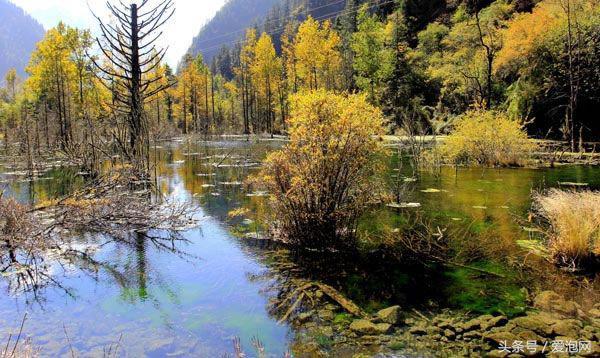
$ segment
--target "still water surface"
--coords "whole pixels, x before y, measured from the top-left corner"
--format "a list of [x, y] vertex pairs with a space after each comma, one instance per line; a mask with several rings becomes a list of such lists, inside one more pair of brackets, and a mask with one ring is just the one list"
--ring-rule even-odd
[[[24, 314], [28, 314], [24, 331], [47, 356], [69, 355], [69, 340], [74, 350], [84, 356], [99, 355], [112, 344], [120, 342], [120, 352], [129, 356], [189, 356], [212, 357], [233, 353], [232, 339], [239, 336], [244, 347], [249, 348], [253, 337], [260, 338], [271, 356], [282, 356], [291, 346], [296, 333], [292, 327], [280, 323], [268, 310], [269, 299], [276, 293], [277, 282], [261, 249], [250, 244], [239, 237], [256, 230], [256, 223], [240, 218], [233, 220], [227, 216], [231, 210], [244, 206], [256, 211], [265, 209], [266, 197], [246, 192], [242, 183], [246, 177], [256, 171], [266, 152], [282, 144], [275, 141], [256, 143], [221, 141], [191, 144], [175, 142], [162, 144], [156, 151], [156, 170], [161, 191], [172, 198], [194, 202], [198, 207], [199, 227], [182, 234], [186, 241], [177, 242], [171, 251], [140, 238], [129, 243], [115, 242], [108, 238], [82, 237], [80, 246], [95, 249], [93, 258], [86, 262], [64, 262], [49, 255], [45, 258], [47, 272], [53, 281], [38, 289], [23, 291], [8, 277], [0, 281], [0, 337], [5, 337], [19, 325]], [[500, 239], [511, 244], [530, 235], [519, 220], [524, 219], [531, 205], [531, 191], [557, 186], [562, 182], [586, 182], [590, 188], [600, 189], [600, 168], [562, 167], [554, 169], [465, 169], [443, 168], [440, 175], [422, 174], [420, 180], [412, 182], [409, 168], [405, 166], [399, 171], [391, 171], [391, 178], [398, 177], [408, 184], [404, 190], [403, 201], [420, 203], [420, 208], [398, 210], [383, 208], [374, 211], [362, 230], [375, 231], [383, 225], [401, 226], [407, 210], [420, 211], [440, 222], [494, 229]], [[44, 177], [32, 182], [24, 180], [4, 167], [0, 179], [7, 183], [4, 192], [26, 203], [64, 195], [85, 182], [75, 169], [58, 168], [47, 172]]]

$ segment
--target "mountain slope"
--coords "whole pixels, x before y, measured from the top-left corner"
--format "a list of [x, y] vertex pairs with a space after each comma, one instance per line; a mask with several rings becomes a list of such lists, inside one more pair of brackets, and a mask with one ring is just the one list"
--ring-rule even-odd
[[0, 81], [1, 83], [5, 73], [11, 68], [16, 68], [20, 75], [24, 75], [24, 69], [34, 48], [36, 43], [44, 37], [44, 29], [40, 24], [20, 8], [6, 0], [0, 0]]
[[[309, 15], [320, 20], [334, 18], [344, 10], [347, 0], [229, 0], [208, 24], [203, 27], [199, 34], [194, 40], [192, 45], [188, 52], [194, 56], [202, 52], [206, 63], [210, 63], [223, 47], [233, 48], [235, 43], [242, 39], [245, 33], [245, 29], [255, 25], [260, 31], [265, 31], [272, 36], [277, 49], [279, 48], [279, 37], [283, 32], [285, 25], [292, 20], [303, 20]], [[359, 3], [364, 0], [352, 0]], [[383, 0], [370, 0], [374, 2]]]
[[230, 44], [243, 36], [244, 32], [239, 30], [257, 24], [279, 0], [229, 0], [205, 26], [201, 30], [194, 40], [188, 52], [194, 55], [202, 52], [207, 62], [210, 62], [213, 56], [217, 54], [222, 45]]

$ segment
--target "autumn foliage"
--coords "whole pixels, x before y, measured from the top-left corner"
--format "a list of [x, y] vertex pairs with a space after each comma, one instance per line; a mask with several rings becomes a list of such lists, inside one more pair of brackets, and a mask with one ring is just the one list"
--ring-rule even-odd
[[440, 147], [435, 149], [440, 152], [442, 158], [456, 164], [473, 164], [489, 166], [511, 166], [522, 165], [534, 149], [535, 145], [528, 138], [526, 133], [519, 122], [508, 117], [505, 113], [489, 111], [469, 111], [457, 120], [454, 130], [446, 139]]
[[266, 160], [264, 168], [256, 181], [267, 188], [272, 195], [275, 233], [280, 239], [303, 248], [324, 249], [350, 247], [355, 237], [356, 221], [380, 187], [379, 176], [385, 168], [382, 161], [385, 152], [376, 136], [383, 132], [383, 119], [379, 110], [368, 104], [364, 96], [343, 96], [320, 90], [298, 94], [292, 97], [292, 109], [289, 123], [290, 141], [284, 148], [269, 155]]
[[551, 253], [558, 264], [570, 266], [578, 266], [588, 263], [594, 258], [600, 257], [600, 192], [584, 191], [579, 192], [571, 191], [553, 190], [545, 194], [538, 194], [534, 196], [534, 201], [538, 214], [548, 225], [548, 245]]

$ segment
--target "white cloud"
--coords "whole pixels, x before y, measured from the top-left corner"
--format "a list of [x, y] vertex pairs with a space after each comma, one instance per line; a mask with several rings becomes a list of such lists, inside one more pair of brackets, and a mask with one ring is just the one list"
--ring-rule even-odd
[[[219, 8], [224, 4], [226, 0], [174, 0], [176, 7], [175, 15], [165, 27], [162, 40], [163, 46], [169, 46], [169, 50], [166, 56], [166, 61], [174, 67], [191, 44], [193, 38], [199, 31], [203, 24], [210, 20]], [[89, 28], [97, 34], [97, 24], [90, 12], [89, 7], [100, 16], [105, 16], [107, 12], [105, 8], [105, 1], [97, 0], [9, 0], [21, 7], [35, 18], [47, 29], [54, 27], [60, 20], [72, 26], [83, 28]]]

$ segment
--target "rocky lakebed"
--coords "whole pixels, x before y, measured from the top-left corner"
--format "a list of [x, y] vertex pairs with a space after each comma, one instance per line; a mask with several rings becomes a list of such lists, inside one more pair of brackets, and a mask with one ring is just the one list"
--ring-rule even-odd
[[600, 304], [595, 304], [593, 308], [585, 310], [577, 303], [566, 299], [552, 291], [542, 291], [535, 297], [532, 307], [522, 315], [509, 318], [503, 315], [474, 315], [446, 310], [431, 315], [414, 310], [407, 311], [398, 306], [392, 306], [361, 318], [357, 318], [343, 312], [342, 308], [330, 302], [319, 309], [307, 311], [296, 316], [294, 323], [303, 332], [300, 345], [307, 356], [390, 357], [469, 357], [473, 356], [494, 357], [546, 356], [551, 357], [600, 357]]

